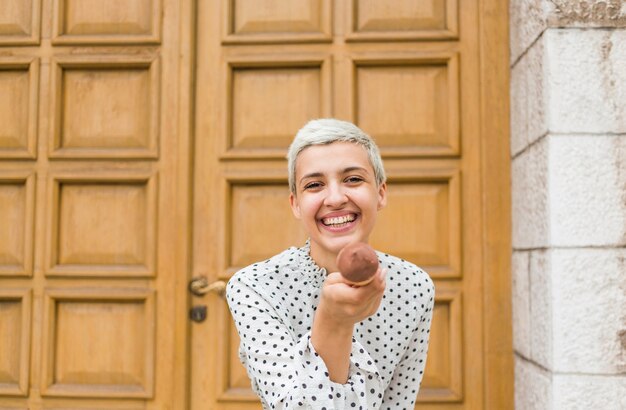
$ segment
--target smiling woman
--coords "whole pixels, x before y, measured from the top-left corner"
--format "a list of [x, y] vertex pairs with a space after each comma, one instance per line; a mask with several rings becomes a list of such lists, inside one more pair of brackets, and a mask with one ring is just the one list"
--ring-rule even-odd
[[378, 149], [373, 140], [353, 124], [331, 119], [309, 121], [297, 134], [289, 150], [290, 203], [293, 213], [308, 233], [309, 239], [303, 247], [292, 247], [264, 262], [256, 263], [237, 272], [229, 282], [227, 290], [228, 303], [240, 336], [240, 358], [265, 408], [280, 409], [330, 409], [349, 408], [374, 409], [383, 408], [406, 409], [413, 407], [424, 372], [434, 300], [434, 286], [428, 275], [414, 264], [381, 252], [376, 253], [380, 266], [371, 282], [356, 288], [340, 274], [337, 265], [337, 255], [347, 244], [367, 242], [376, 222], [377, 214], [387, 202], [385, 175]]

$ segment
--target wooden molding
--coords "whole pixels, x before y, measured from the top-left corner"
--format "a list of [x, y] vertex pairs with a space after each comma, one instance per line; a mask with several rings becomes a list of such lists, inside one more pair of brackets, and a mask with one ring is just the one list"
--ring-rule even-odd
[[479, 24], [481, 115], [480, 122], [482, 139], [481, 148], [481, 163], [483, 191], [482, 205], [483, 255], [483, 300], [484, 324], [483, 328], [484, 380], [484, 409], [514, 409], [514, 371], [512, 339], [511, 292], [511, 207], [509, 112], [509, 88], [508, 1], [492, 0], [480, 0]]

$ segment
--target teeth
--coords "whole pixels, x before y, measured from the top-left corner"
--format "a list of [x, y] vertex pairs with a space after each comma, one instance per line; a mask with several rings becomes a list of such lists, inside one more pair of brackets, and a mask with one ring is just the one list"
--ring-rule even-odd
[[326, 225], [338, 225], [354, 221], [356, 216], [352, 215], [347, 215], [345, 216], [329, 218], [324, 219], [323, 222]]

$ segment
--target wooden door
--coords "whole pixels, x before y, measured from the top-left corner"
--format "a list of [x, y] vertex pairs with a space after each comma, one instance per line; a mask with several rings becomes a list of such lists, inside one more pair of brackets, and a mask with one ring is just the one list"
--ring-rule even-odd
[[[226, 281], [237, 269], [270, 256], [294, 244], [302, 244], [306, 236], [289, 210], [285, 153], [294, 133], [311, 118], [334, 117], [355, 122], [379, 142], [388, 175], [389, 201], [371, 241], [376, 248], [410, 260], [426, 269], [435, 281], [437, 290], [428, 361], [416, 408], [429, 409], [512, 408], [512, 379], [508, 274], [509, 243], [508, 198], [506, 2], [455, 0], [348, 0], [342, 1], [320, 0], [281, 1], [275, 0], [200, 0], [197, 12], [197, 36], [193, 275], [205, 275], [211, 282]], [[192, 301], [210, 308], [207, 322], [192, 325], [191, 352], [191, 409], [260, 409], [237, 353], [239, 341], [224, 299], [215, 293]]]
[[176, 0], [6, 0], [0, 7], [0, 409], [155, 409], [182, 408], [185, 381], [186, 277], [188, 164], [187, 155], [189, 76], [188, 39], [183, 28], [190, 26], [190, 5]]

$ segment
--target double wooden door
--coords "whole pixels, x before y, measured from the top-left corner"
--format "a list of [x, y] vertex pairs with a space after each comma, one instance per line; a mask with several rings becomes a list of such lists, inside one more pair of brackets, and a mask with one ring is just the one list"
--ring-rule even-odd
[[[494, 134], [506, 131], [507, 121], [491, 119], [492, 113], [506, 116], [506, 91], [496, 89], [508, 78], [497, 72], [486, 77], [493, 63], [506, 67], [505, 40], [488, 35], [505, 35], [506, 19], [500, 1], [436, 0], [293, 0], [6, 0], [0, 13], [0, 409], [260, 409], [237, 357], [238, 338], [219, 288], [237, 269], [305, 241], [305, 235], [289, 211], [285, 151], [295, 132], [310, 118], [335, 117], [355, 122], [379, 142], [389, 179], [389, 205], [382, 213], [371, 243], [377, 248], [417, 263], [432, 274], [437, 290], [429, 357], [417, 407], [437, 409], [512, 408], [508, 294], [508, 241], [506, 144]], [[202, 276], [218, 290], [199, 297], [188, 293], [188, 282]]]

